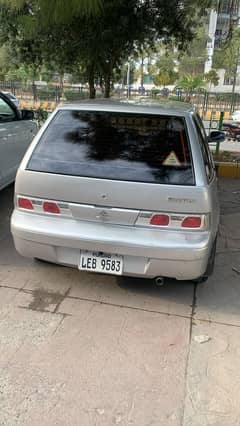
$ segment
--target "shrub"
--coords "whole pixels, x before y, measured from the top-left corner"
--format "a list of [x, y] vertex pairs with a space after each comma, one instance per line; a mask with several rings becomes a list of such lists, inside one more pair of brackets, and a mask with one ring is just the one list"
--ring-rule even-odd
[[71, 90], [67, 90], [64, 92], [64, 96], [67, 101], [71, 101], [80, 100], [88, 97], [89, 93], [87, 92], [77, 91]]
[[39, 100], [55, 100], [57, 96], [57, 87], [48, 87], [50, 88], [38, 89], [37, 90], [37, 96]]

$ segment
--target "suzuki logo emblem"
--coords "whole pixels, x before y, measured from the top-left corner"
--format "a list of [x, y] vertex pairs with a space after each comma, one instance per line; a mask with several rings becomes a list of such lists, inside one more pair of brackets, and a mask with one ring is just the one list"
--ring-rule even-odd
[[106, 212], [108, 211], [102, 210], [100, 212], [96, 217], [98, 219], [104, 222], [105, 221], [109, 219], [109, 214]]

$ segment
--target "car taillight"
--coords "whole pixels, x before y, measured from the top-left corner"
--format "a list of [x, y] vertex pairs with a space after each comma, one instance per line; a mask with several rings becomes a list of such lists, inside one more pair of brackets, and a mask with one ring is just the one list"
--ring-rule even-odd
[[151, 226], [152, 225], [159, 226], [168, 226], [170, 221], [170, 219], [168, 215], [164, 214], [157, 214], [153, 216], [152, 217], [150, 221]]
[[181, 227], [186, 228], [200, 228], [202, 223], [202, 218], [198, 216], [187, 216], [189, 217], [185, 217], [181, 225]]
[[24, 209], [30, 210], [34, 210], [34, 208], [31, 200], [26, 198], [20, 197], [18, 199], [18, 207]]
[[193, 230], [195, 229], [200, 230], [204, 230], [208, 229], [209, 223], [209, 215], [204, 214], [198, 215], [199, 214], [193, 215], [187, 215], [183, 213], [170, 213], [162, 212], [156, 213], [148, 211], [141, 211], [138, 217], [135, 225], [138, 226], [148, 227], [155, 226], [164, 227], [170, 230], [185, 229], [189, 229]]
[[56, 214], [60, 214], [60, 209], [57, 203], [53, 202], [44, 201], [43, 204], [43, 211], [49, 213]]
[[44, 200], [37, 198], [31, 198], [27, 197], [17, 196], [16, 199], [16, 203], [17, 207], [22, 209], [29, 210], [33, 211], [33, 213], [44, 214], [50, 214], [72, 217], [72, 213], [69, 204], [65, 202], [58, 201]]

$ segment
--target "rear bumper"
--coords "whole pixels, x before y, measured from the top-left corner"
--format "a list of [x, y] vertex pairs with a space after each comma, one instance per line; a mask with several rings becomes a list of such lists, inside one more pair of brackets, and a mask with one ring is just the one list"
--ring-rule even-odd
[[209, 232], [170, 231], [135, 227], [130, 227], [77, 221], [72, 219], [38, 215], [15, 210], [12, 216], [11, 229], [17, 251], [24, 256], [41, 258], [51, 262], [77, 267], [79, 263], [81, 250], [98, 251], [120, 254], [124, 256], [124, 265], [123, 274], [151, 278], [158, 276], [170, 277], [182, 280], [197, 278], [205, 273], [211, 249], [213, 238]]

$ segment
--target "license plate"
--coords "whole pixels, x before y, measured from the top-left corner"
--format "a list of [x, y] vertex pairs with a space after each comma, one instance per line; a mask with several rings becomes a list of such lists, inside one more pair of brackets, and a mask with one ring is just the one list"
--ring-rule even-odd
[[79, 269], [85, 271], [90, 271], [94, 272], [118, 275], [122, 275], [123, 265], [123, 257], [118, 255], [99, 252], [93, 252], [83, 251], [81, 252]]

